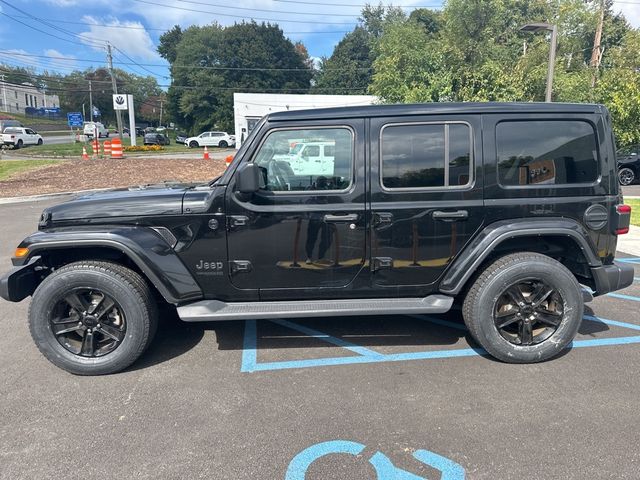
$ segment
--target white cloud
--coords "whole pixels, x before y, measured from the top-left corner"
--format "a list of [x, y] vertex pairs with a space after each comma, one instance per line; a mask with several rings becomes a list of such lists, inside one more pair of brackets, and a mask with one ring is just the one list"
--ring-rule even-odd
[[100, 51], [104, 51], [104, 44], [108, 41], [115, 47], [130, 56], [138, 59], [157, 60], [158, 56], [153, 42], [149, 34], [143, 25], [137, 21], [121, 21], [117, 18], [113, 18], [109, 20], [99, 20], [91, 16], [84, 16], [81, 21], [90, 24], [89, 31], [80, 33], [81, 41], [95, 50]]
[[614, 10], [624, 14], [629, 23], [635, 28], [640, 28], [640, 4], [622, 3], [614, 3]]
[[49, 57], [54, 57], [50, 59], [53, 64], [60, 66], [64, 66], [69, 69], [75, 69], [78, 65], [75, 59], [77, 58], [73, 55], [68, 54], [64, 54], [59, 51], [55, 49], [45, 49], [43, 54]]

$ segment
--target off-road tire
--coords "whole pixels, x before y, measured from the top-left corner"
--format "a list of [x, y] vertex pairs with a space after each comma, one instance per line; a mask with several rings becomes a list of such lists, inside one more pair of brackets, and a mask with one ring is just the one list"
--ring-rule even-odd
[[[71, 373], [79, 375], [99, 375], [115, 373], [125, 369], [138, 359], [151, 343], [157, 329], [157, 306], [150, 288], [146, 282], [139, 274], [124, 266], [110, 262], [86, 260], [72, 263], [58, 269], [43, 280], [34, 293], [29, 309], [29, 326], [32, 338], [41, 352], [50, 362]], [[113, 351], [103, 356], [92, 358], [76, 355], [64, 348], [52, 333], [49, 321], [54, 306], [64, 293], [75, 287], [95, 287], [107, 293], [118, 302], [124, 313], [126, 321], [126, 336], [120, 345]]]
[[634, 170], [628, 167], [624, 167], [619, 170], [618, 174], [619, 182], [621, 185], [625, 186], [633, 184], [636, 179]]
[[[503, 256], [492, 262], [477, 275], [466, 295], [463, 305], [463, 317], [472, 337], [492, 356], [507, 363], [533, 363], [545, 361], [559, 354], [574, 338], [582, 321], [584, 306], [581, 288], [573, 274], [559, 262], [547, 256], [532, 252], [523, 252]], [[494, 321], [494, 310], [501, 295], [511, 286], [527, 279], [543, 281], [556, 290], [563, 301], [563, 314], [555, 332], [545, 340], [535, 345], [515, 345], [502, 337]]]

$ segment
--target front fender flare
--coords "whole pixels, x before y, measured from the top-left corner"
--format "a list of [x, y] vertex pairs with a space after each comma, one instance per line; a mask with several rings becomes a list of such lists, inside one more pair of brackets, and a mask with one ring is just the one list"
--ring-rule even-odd
[[177, 304], [203, 298], [202, 290], [173, 249], [159, 234], [149, 227], [131, 226], [99, 226], [80, 229], [70, 227], [34, 233], [21, 242], [20, 247], [29, 248], [29, 256], [21, 261], [26, 262], [32, 257], [52, 250], [100, 247], [113, 249], [121, 252], [133, 262], [169, 303]]
[[456, 295], [461, 291], [467, 281], [482, 263], [501, 242], [515, 237], [566, 236], [573, 239], [584, 255], [590, 267], [600, 267], [602, 263], [595, 253], [585, 229], [577, 221], [567, 218], [552, 218], [548, 217], [537, 219], [515, 219], [499, 221], [491, 224], [484, 228], [468, 245], [460, 254], [448, 269], [439, 286], [440, 292], [450, 295]]

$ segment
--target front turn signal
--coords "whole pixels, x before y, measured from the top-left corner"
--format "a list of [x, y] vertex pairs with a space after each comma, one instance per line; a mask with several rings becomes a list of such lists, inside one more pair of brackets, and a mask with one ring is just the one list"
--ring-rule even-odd
[[30, 249], [26, 248], [18, 247], [20, 248], [16, 248], [14, 256], [18, 258], [22, 258], [26, 256], [29, 252], [29, 250]]

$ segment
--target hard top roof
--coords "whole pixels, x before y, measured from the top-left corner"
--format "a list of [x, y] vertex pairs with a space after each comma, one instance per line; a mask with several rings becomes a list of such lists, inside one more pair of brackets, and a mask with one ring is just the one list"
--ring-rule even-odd
[[308, 120], [323, 119], [412, 115], [483, 113], [602, 113], [603, 106], [597, 104], [521, 102], [449, 102], [441, 103], [404, 104], [353, 106], [276, 112], [268, 115], [268, 121]]

